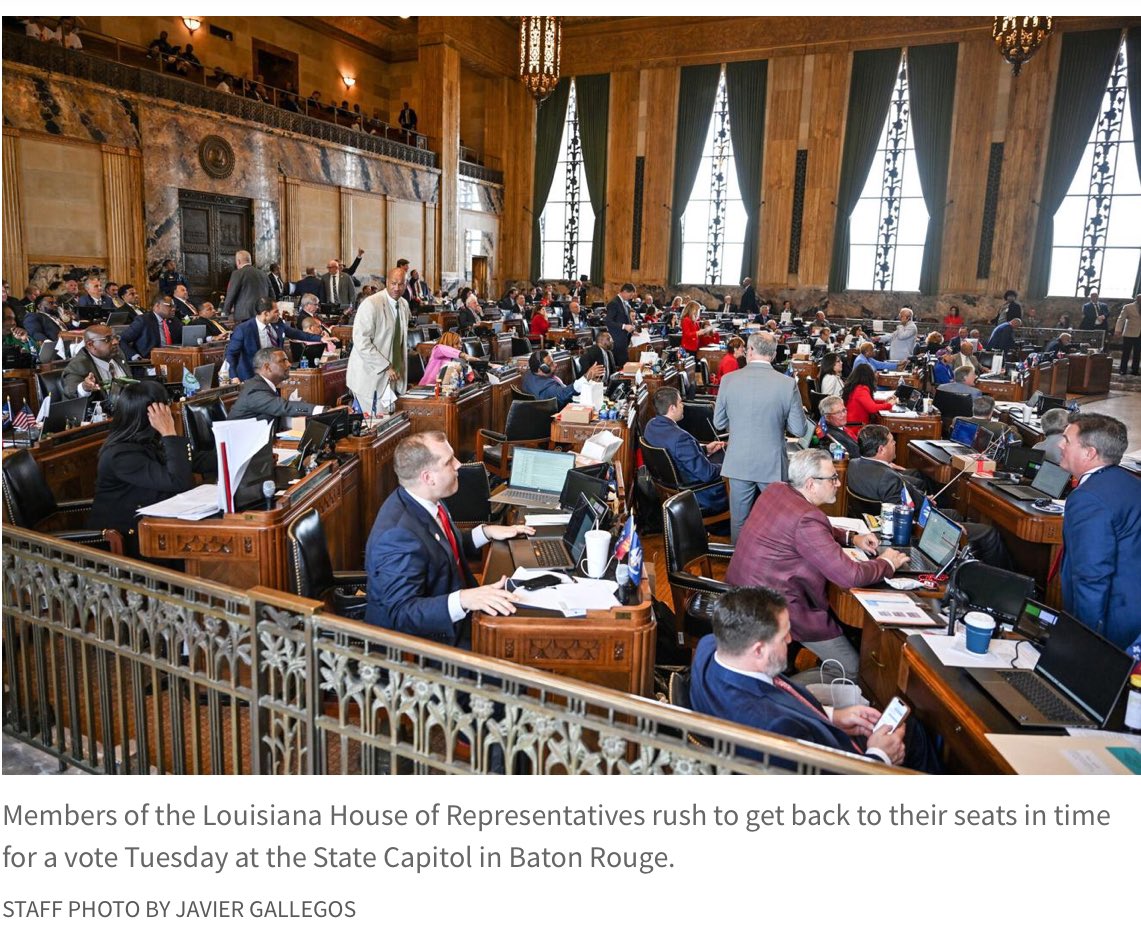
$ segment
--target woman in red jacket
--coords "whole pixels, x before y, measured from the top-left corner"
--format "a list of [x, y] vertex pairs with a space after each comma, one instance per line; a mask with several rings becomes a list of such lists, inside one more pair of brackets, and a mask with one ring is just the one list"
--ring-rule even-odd
[[943, 320], [943, 336], [945, 341], [951, 341], [958, 333], [959, 328], [964, 325], [964, 320], [957, 305], [951, 305], [948, 313]]
[[531, 317], [529, 327], [529, 337], [533, 340], [540, 340], [546, 335], [550, 328], [550, 326], [547, 316], [541, 308], [535, 308]]
[[741, 337], [735, 335], [729, 339], [726, 353], [722, 358], [718, 370], [713, 381], [715, 385], [719, 384], [725, 375], [744, 366], [745, 342]]
[[685, 307], [682, 319], [681, 328], [682, 335], [681, 348], [695, 355], [699, 347], [719, 342], [715, 332], [712, 324], [702, 327], [700, 323], [701, 305], [695, 301], [691, 301]]
[[853, 438], [857, 438], [859, 431], [875, 413], [891, 409], [895, 401], [894, 393], [884, 402], [876, 402], [873, 395], [876, 390], [875, 373], [871, 367], [866, 364], [860, 364], [854, 368], [844, 386], [843, 399], [847, 408], [846, 416], [847, 424], [845, 429]]

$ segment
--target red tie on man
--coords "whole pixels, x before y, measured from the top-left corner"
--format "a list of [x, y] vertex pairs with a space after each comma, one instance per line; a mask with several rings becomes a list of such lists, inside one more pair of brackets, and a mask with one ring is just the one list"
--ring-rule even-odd
[[465, 580], [464, 567], [460, 555], [457, 541], [451, 528], [451, 524], [444, 507], [442, 503], [438, 503], [438, 520], [442, 526], [452, 551], [461, 579]]
[[172, 337], [167, 320], [165, 318], [161, 320], [161, 325], [164, 341], [164, 346], [172, 346], [173, 342]]
[[[831, 722], [825, 712], [815, 706], [801, 694], [790, 684], [782, 678], [778, 676], [773, 678], [773, 685], [780, 690], [793, 697], [810, 710], [818, 717], [831, 724]], [[863, 750], [849, 737], [851, 743], [854, 750], [858, 753], [863, 754]]]

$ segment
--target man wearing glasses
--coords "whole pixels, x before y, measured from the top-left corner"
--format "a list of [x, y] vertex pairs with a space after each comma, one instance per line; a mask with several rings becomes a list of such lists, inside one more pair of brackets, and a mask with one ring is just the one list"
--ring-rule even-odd
[[[828, 608], [827, 585], [830, 581], [845, 589], [872, 585], [890, 576], [909, 559], [892, 548], [875, 558], [879, 538], [872, 534], [858, 535], [833, 527], [819, 507], [835, 502], [841, 480], [829, 453], [823, 449], [800, 450], [789, 459], [789, 481], [769, 483], [755, 503], [741, 531], [725, 582], [736, 587], [766, 586], [780, 593], [788, 603], [792, 637], [823, 660], [833, 659], [841, 663], [850, 678], [859, 668], [859, 655]], [[866, 561], [856, 561], [843, 552], [843, 546], [855, 547], [872, 557]]]
[[84, 330], [84, 345], [67, 364], [62, 373], [61, 392], [65, 399], [85, 398], [95, 395], [99, 399], [104, 398], [103, 390], [115, 377], [129, 377], [127, 365], [119, 349], [119, 343], [111, 328], [104, 325], [94, 325]]

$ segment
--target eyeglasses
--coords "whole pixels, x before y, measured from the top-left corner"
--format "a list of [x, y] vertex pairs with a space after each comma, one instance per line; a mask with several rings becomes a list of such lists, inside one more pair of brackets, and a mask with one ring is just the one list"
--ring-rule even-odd
[[813, 476], [812, 479], [822, 482], [830, 481], [838, 485], [841, 481], [839, 474], [835, 473], [828, 476]]
[[112, 336], [108, 337], [95, 337], [88, 339], [88, 343], [94, 343], [109, 342], [113, 343], [118, 341], [120, 339], [116, 336]]

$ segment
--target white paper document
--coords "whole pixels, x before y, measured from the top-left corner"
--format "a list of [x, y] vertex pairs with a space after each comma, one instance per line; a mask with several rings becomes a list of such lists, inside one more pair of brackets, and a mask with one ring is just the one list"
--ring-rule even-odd
[[533, 527], [540, 527], [566, 525], [571, 518], [571, 514], [567, 513], [540, 513], [536, 514], [525, 514], [524, 519], [524, 524]]
[[927, 633], [922, 635], [942, 664], [949, 667], [990, 668], [999, 669], [1006, 668], [1033, 669], [1037, 663], [1040, 652], [1027, 641], [991, 639], [986, 656], [967, 651], [965, 641], [965, 631], [961, 629], [954, 636], [938, 635]]
[[217, 484], [202, 484], [187, 491], [148, 506], [137, 509], [138, 515], [168, 518], [177, 518], [195, 521], [216, 514], [219, 510], [217, 488]]
[[617, 585], [615, 581], [573, 577], [547, 569], [517, 568], [512, 575], [513, 580], [521, 581], [552, 573], [568, 582], [534, 591], [516, 591], [520, 605], [558, 611], [567, 616], [579, 616], [590, 610], [605, 610], [620, 605], [615, 596]]
[[212, 427], [215, 436], [219, 481], [217, 485], [217, 508], [227, 512], [234, 512], [233, 498], [253, 457], [269, 443], [274, 423], [258, 419], [240, 419], [215, 422]]
[[911, 626], [938, 625], [907, 593], [899, 593], [890, 591], [852, 590], [851, 593], [869, 613], [875, 622], [888, 625]]
[[851, 531], [858, 535], [869, 534], [870, 530], [867, 525], [862, 519], [843, 517], [828, 517], [833, 528], [838, 528]]

